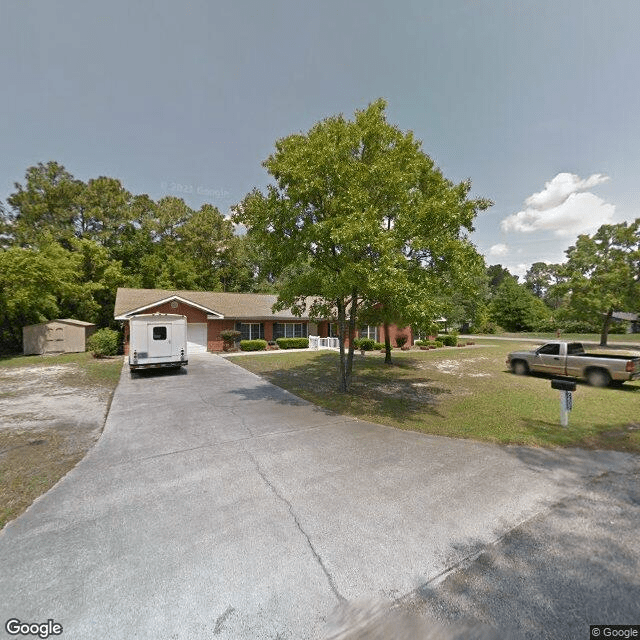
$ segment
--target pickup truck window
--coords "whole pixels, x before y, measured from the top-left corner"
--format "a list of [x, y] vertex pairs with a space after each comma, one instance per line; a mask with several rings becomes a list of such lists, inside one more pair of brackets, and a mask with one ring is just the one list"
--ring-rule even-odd
[[570, 355], [582, 354], [585, 353], [583, 346], [581, 343], [569, 343], [567, 346], [567, 354]]
[[547, 344], [540, 348], [537, 353], [544, 355], [560, 355], [560, 344]]

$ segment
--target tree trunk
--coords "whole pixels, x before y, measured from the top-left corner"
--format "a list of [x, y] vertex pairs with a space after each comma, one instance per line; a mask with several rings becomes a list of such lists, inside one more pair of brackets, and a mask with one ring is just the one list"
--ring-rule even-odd
[[603, 323], [600, 340], [600, 346], [607, 346], [608, 334], [612, 319], [613, 312], [613, 308], [610, 308], [605, 316]]
[[391, 349], [391, 345], [389, 329], [389, 323], [384, 321], [385, 348], [385, 361], [384, 359], [385, 364], [392, 364]]
[[353, 290], [351, 300], [348, 325], [349, 329], [349, 347], [347, 359], [347, 367], [346, 392], [348, 392], [350, 387], [353, 368], [354, 350], [355, 350], [354, 339], [356, 331], [357, 309], [358, 304], [357, 299], [357, 290]]
[[340, 362], [339, 367], [338, 391], [342, 393], [346, 393], [348, 389], [349, 383], [347, 373], [347, 365], [345, 351], [345, 341], [347, 333], [345, 306], [343, 300], [337, 301], [338, 319], [339, 343]]

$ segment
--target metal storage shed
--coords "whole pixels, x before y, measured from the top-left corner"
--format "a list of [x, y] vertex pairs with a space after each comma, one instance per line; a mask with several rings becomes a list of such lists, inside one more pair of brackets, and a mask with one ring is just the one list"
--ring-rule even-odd
[[47, 322], [23, 327], [23, 351], [24, 355], [54, 353], [81, 352], [86, 351], [86, 340], [96, 329], [95, 324], [73, 319], [58, 319]]

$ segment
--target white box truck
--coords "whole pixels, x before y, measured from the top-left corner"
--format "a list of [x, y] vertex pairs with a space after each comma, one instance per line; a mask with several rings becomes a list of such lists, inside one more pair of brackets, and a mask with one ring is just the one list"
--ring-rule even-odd
[[129, 321], [130, 332], [129, 353], [129, 364], [131, 371], [150, 368], [169, 367], [179, 368], [188, 364], [187, 339], [187, 318], [182, 315], [156, 313], [139, 315], [131, 317]]

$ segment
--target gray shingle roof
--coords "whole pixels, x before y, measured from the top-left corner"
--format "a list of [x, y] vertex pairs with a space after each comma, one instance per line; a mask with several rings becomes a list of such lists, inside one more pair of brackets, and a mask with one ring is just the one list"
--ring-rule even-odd
[[[139, 312], [157, 303], [175, 298], [180, 298], [186, 302], [191, 303], [213, 314], [217, 314], [230, 319], [293, 319], [298, 318], [289, 310], [272, 313], [272, 307], [277, 299], [277, 295], [249, 293], [233, 293], [171, 290], [118, 288], [115, 303], [114, 317], [121, 319]], [[307, 312], [300, 317], [305, 320], [310, 319]]]

